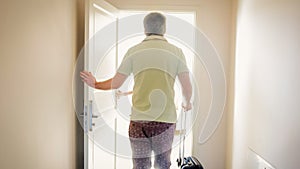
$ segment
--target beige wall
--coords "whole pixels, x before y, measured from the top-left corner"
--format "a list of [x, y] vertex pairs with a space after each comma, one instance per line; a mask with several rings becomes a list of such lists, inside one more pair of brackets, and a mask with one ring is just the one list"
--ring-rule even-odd
[[76, 119], [72, 104], [72, 92], [71, 88], [73, 65], [82, 39], [76, 34], [80, 19], [75, 19], [79, 16], [75, 12], [80, 8], [76, 6], [82, 2], [74, 0], [53, 0], [49, 1], [43, 0], [11, 0], [9, 1], [1, 1], [0, 10], [0, 68], [1, 86], [0, 91], [1, 95], [0, 100], [1, 113], [0, 124], [0, 168], [7, 169], [73, 169], [77, 167], [75, 162], [76, 154], [75, 135]]
[[234, 119], [234, 108], [235, 102], [234, 104], [235, 96], [235, 65], [236, 59], [235, 55], [236, 45], [236, 32], [237, 12], [237, 1], [239, 0], [232, 0], [231, 21], [231, 38], [230, 43], [231, 41], [230, 50], [231, 48], [230, 53], [228, 72], [229, 71], [228, 75], [229, 77], [227, 82], [228, 86], [227, 101], [227, 133], [226, 131], [227, 136], [227, 140], [226, 159], [226, 169], [232, 169], [233, 142], [233, 138], [234, 126], [233, 127]]
[[300, 51], [300, 19], [300, 1], [290, 0], [265, 1], [257, 0], [239, 0], [238, 11], [237, 29], [236, 82], [236, 92], [234, 122], [233, 169], [237, 169], [246, 168], [248, 161], [247, 157], [250, 147], [259, 155], [278, 169], [292, 169], [299, 168], [300, 146], [300, 138], [299, 133], [300, 127], [299, 118], [300, 120], [299, 106], [300, 94], [299, 90], [300, 82], [299, 76], [300, 70], [300, 59], [299, 55]]
[[[215, 46], [218, 51], [223, 62], [228, 84], [231, 83], [230, 77], [232, 77], [232, 66], [230, 63], [232, 60], [232, 46], [231, 42], [233, 34], [232, 29], [232, 24], [233, 22], [232, 17], [233, 13], [232, 2], [231, 0], [211, 0], [207, 1], [191, 0], [166, 0], [168, 1], [154, 0], [150, 1], [146, 0], [128, 0], [124, 1], [114, 0], [107, 0], [119, 9], [132, 10], [176, 10], [187, 11], [192, 10], [197, 12], [197, 27], [201, 29], [209, 38]], [[232, 104], [232, 99], [230, 99], [226, 106], [223, 118], [220, 124], [212, 138], [204, 144], [200, 145], [198, 142], [199, 132], [200, 134], [200, 128], [203, 124], [205, 119], [201, 118], [197, 119], [194, 130], [194, 144], [193, 155], [197, 156], [202, 161], [206, 168], [213, 169], [219, 169], [226, 168], [226, 161], [230, 162], [230, 158], [227, 159], [226, 155], [227, 145], [227, 127], [228, 114], [231, 118]], [[200, 103], [201, 111], [200, 113], [205, 114], [209, 110], [211, 95], [210, 85], [208, 77], [204, 72], [202, 65], [196, 65], [197, 71], [196, 78], [201, 87], [199, 88], [201, 97], [205, 99]], [[232, 88], [228, 85], [228, 93], [231, 93]]]

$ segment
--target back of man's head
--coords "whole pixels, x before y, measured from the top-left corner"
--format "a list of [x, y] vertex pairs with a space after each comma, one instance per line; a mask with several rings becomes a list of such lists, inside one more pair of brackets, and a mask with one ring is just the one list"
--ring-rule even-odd
[[144, 19], [144, 23], [145, 33], [147, 35], [155, 34], [160, 35], [164, 35], [166, 31], [166, 20], [165, 16], [160, 13], [156, 12], [151, 12], [153, 13], [149, 13]]

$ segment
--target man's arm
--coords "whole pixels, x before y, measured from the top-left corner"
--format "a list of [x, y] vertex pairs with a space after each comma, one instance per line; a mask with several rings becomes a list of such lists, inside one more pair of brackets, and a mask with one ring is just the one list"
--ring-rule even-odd
[[120, 87], [123, 83], [126, 80], [127, 76], [123, 74], [117, 72], [114, 77], [105, 81], [99, 82], [97, 82], [95, 78], [90, 72], [84, 71], [80, 73], [80, 77], [81, 76], [83, 82], [84, 82], [91, 87], [102, 90], [107, 90], [116, 89]]
[[186, 103], [186, 105], [183, 105], [184, 110], [187, 111], [191, 109], [192, 107], [191, 102], [190, 104], [190, 100], [192, 95], [192, 86], [190, 81], [189, 72], [184, 72], [179, 74], [178, 73], [178, 78], [181, 84], [182, 88], [183, 95], [185, 99]]

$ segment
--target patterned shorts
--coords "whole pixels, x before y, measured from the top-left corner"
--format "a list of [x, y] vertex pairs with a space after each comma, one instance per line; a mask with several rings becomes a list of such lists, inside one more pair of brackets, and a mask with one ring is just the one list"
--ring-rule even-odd
[[155, 168], [162, 169], [169, 169], [171, 164], [170, 157], [174, 135], [175, 125], [174, 123], [168, 123], [149, 121], [131, 121], [129, 128], [129, 134], [131, 145], [133, 157], [133, 169], [151, 169], [151, 155], [153, 151], [155, 159], [154, 164]]

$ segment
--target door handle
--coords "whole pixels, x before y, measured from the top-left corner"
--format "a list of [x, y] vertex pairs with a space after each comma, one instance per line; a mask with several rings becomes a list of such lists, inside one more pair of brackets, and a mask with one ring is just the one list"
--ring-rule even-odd
[[[99, 115], [94, 115], [93, 113], [92, 118], [99, 118]], [[80, 117], [84, 117], [85, 116], [84, 113], [79, 114]]]
[[93, 121], [94, 118], [99, 118], [99, 115], [94, 115], [93, 112], [93, 102], [91, 99], [89, 102], [89, 118], [90, 116], [89, 121], [89, 131], [93, 131], [93, 126], [96, 126], [95, 122], [94, 124]]
[[100, 116], [92, 114], [92, 118], [98, 118]]
[[93, 123], [93, 119], [92, 121], [93, 117], [93, 102], [91, 99], [89, 102], [89, 131], [92, 131]]
[[87, 107], [85, 104], [84, 108], [83, 113], [79, 115], [79, 116], [83, 117], [84, 125], [84, 133], [88, 133], [88, 126], [87, 111]]

